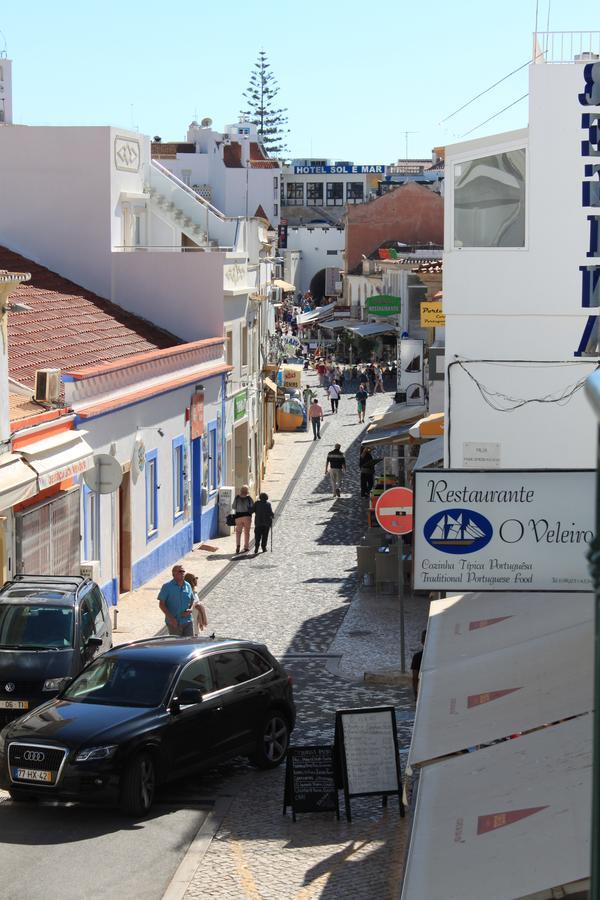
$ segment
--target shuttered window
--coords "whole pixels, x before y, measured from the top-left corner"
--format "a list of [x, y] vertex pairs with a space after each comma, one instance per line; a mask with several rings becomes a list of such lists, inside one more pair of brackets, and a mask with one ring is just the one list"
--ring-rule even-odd
[[16, 571], [23, 574], [80, 575], [80, 493], [78, 488], [62, 494], [44, 504], [15, 514], [17, 567]]

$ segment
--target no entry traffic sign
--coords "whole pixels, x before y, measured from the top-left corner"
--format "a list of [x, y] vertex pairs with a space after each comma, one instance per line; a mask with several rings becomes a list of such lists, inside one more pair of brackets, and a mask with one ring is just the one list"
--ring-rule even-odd
[[381, 527], [388, 532], [394, 534], [407, 534], [413, 531], [413, 491], [403, 487], [395, 487], [384, 492], [377, 501], [375, 509], [376, 518]]

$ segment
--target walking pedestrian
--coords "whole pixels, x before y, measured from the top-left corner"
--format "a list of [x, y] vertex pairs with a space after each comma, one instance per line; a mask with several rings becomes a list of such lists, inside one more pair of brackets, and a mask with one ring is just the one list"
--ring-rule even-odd
[[323, 408], [315, 396], [313, 397], [312, 402], [308, 408], [308, 417], [313, 430], [313, 441], [321, 440], [321, 423], [323, 420]]
[[274, 513], [271, 505], [268, 501], [268, 494], [261, 492], [258, 499], [255, 504], [254, 511], [255, 540], [254, 555], [258, 555], [260, 545], [263, 553], [267, 551], [267, 540], [274, 516]]
[[415, 702], [418, 698], [419, 680], [423, 654], [423, 650], [426, 638], [426, 630], [423, 630], [421, 634], [421, 649], [419, 650], [413, 655], [411, 663], [412, 683]]
[[364, 423], [365, 419], [366, 403], [369, 396], [365, 385], [361, 383], [355, 397], [357, 403], [358, 423]]
[[321, 439], [320, 430], [324, 415], [323, 410], [318, 401], [317, 397], [314, 397], [308, 410], [308, 417], [311, 423], [313, 432], [313, 440]]
[[328, 394], [330, 399], [332, 414], [335, 413], [337, 414], [338, 410], [339, 401], [341, 394], [341, 389], [339, 385], [337, 380], [333, 380], [331, 384], [328, 389]]
[[374, 479], [375, 467], [383, 460], [373, 457], [370, 449], [367, 447], [361, 450], [359, 462], [361, 489], [361, 496], [368, 497], [373, 487]]
[[249, 493], [248, 485], [241, 485], [240, 493], [236, 495], [233, 502], [232, 511], [236, 517], [235, 531], [236, 537], [236, 554], [240, 553], [241, 538], [243, 533], [244, 541], [243, 553], [249, 552], [249, 541], [251, 520], [254, 509], [254, 502]]
[[346, 470], [346, 462], [345, 457], [341, 450], [341, 445], [337, 442], [334, 446], [334, 450], [329, 452], [326, 462], [325, 473], [329, 472], [332, 488], [333, 497], [341, 497], [341, 486], [343, 474]]
[[193, 601], [193, 595], [191, 586], [185, 579], [185, 568], [177, 563], [172, 569], [172, 579], [162, 585], [158, 595], [159, 607], [164, 615], [169, 634], [181, 637], [193, 637], [193, 626], [191, 608]]
[[193, 629], [193, 635], [198, 636], [200, 632], [204, 630], [208, 623], [205, 606], [200, 600], [197, 591], [198, 577], [189, 572], [185, 574], [185, 581], [190, 584], [192, 591], [192, 604], [191, 608]]

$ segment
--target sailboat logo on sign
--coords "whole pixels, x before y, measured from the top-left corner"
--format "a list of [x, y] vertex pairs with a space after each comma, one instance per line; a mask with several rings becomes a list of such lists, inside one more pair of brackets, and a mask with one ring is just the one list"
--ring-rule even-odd
[[493, 535], [493, 528], [490, 522], [482, 515], [471, 510], [461, 509], [451, 509], [437, 513], [428, 519], [423, 529], [425, 538], [430, 545], [441, 552], [457, 554], [473, 553], [480, 550], [488, 544]]

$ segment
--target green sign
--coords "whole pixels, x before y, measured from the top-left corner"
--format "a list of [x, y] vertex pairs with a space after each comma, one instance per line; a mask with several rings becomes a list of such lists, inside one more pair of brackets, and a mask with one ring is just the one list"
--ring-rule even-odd
[[233, 396], [234, 417], [234, 421], [237, 421], [243, 418], [247, 415], [248, 390], [244, 390]]
[[366, 298], [366, 307], [368, 315], [387, 316], [399, 315], [401, 310], [401, 298], [390, 295], [377, 294]]

